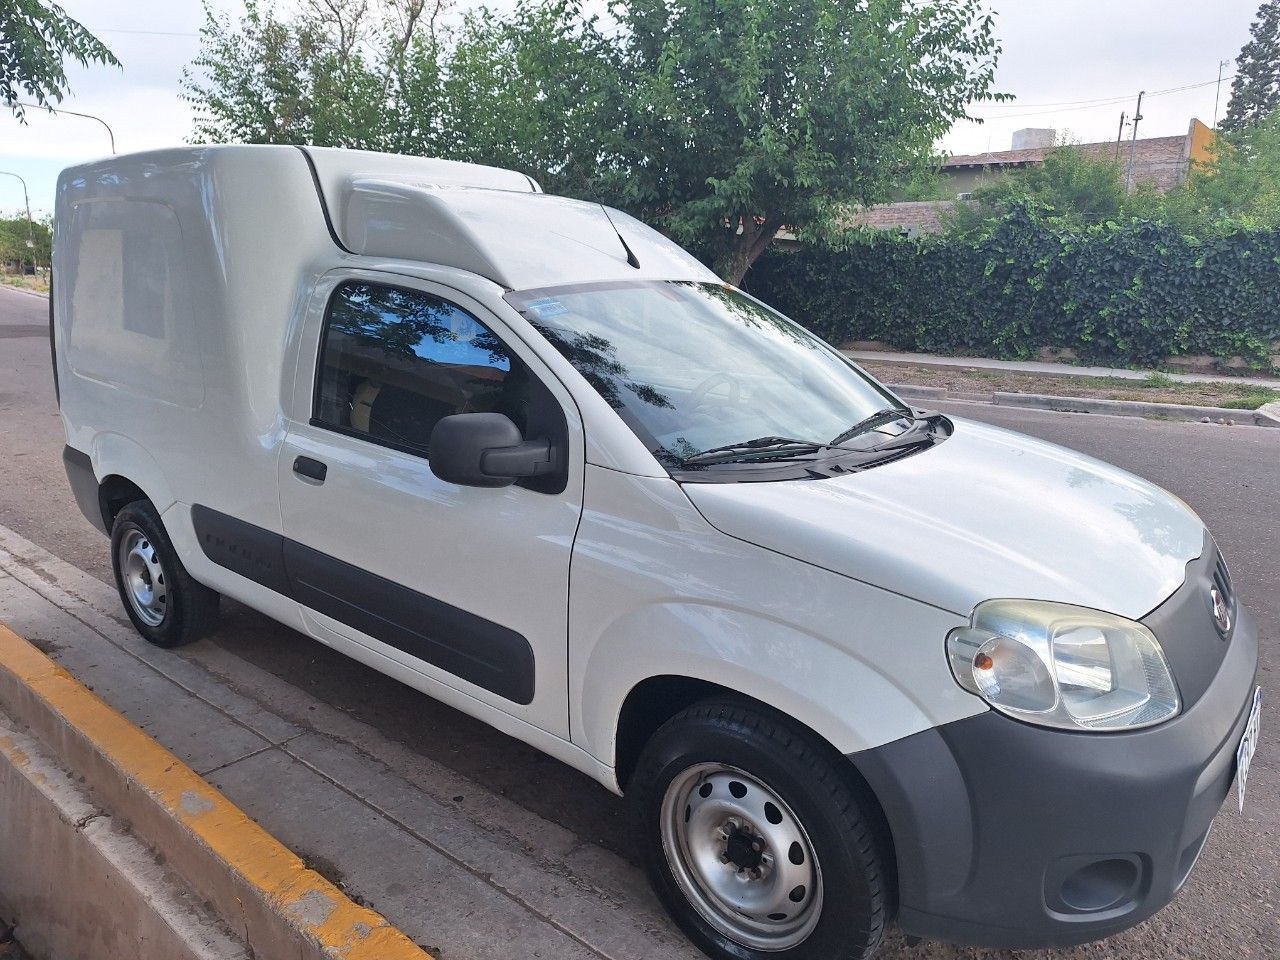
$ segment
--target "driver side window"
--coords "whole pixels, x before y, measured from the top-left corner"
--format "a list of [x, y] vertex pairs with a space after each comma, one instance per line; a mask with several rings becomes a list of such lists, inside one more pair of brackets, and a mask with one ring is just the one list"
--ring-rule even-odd
[[329, 303], [322, 337], [313, 412], [313, 424], [427, 457], [432, 429], [441, 418], [459, 413], [496, 412], [508, 415], [523, 432], [528, 418], [530, 373], [489, 328], [462, 308], [427, 292], [352, 280], [337, 287]]

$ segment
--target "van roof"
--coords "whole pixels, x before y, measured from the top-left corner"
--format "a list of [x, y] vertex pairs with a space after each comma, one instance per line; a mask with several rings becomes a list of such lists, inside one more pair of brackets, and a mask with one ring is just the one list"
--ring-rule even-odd
[[[214, 184], [240, 184], [241, 190], [216, 189], [223, 205], [183, 204], [192, 216], [227, 218], [244, 237], [266, 216], [296, 232], [314, 230], [321, 212], [333, 243], [350, 254], [388, 260], [407, 260], [458, 268], [487, 278], [509, 290], [627, 279], [719, 280], [709, 269], [667, 238], [626, 214], [594, 203], [547, 195], [531, 177], [517, 171], [453, 161], [332, 148], [277, 145], [207, 145], [114, 156], [65, 170], [59, 180], [59, 215], [69, 212], [69, 204], [94, 197], [125, 199], [131, 196], [173, 202], [178, 192], [192, 191], [205, 197]], [[275, 176], [296, 177], [299, 184], [310, 183], [291, 203], [266, 186]], [[316, 204], [307, 211], [306, 195], [314, 195]]]
[[627, 214], [595, 203], [544, 194], [533, 179], [514, 171], [447, 161], [306, 146], [336, 242], [354, 254], [445, 264], [482, 275], [510, 289], [622, 279], [686, 279], [715, 281], [719, 279], [682, 248]]

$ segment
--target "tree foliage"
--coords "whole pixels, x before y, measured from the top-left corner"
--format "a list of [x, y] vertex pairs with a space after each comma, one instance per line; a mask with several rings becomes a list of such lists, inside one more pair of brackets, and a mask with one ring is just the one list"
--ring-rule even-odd
[[884, 200], [907, 171], [930, 161], [934, 141], [990, 90], [998, 47], [991, 19], [977, 0], [937, 2], [810, 0], [632, 0], [614, 7], [623, 28], [623, 55], [630, 92], [624, 141], [628, 207], [683, 242], [704, 249], [722, 274], [737, 283], [783, 225], [802, 231], [835, 223], [850, 204]]
[[850, 233], [841, 246], [813, 246], [770, 252], [749, 278], [748, 289], [835, 343], [878, 339], [902, 350], [1035, 359], [1042, 347], [1069, 348], [1085, 362], [1160, 367], [1170, 356], [1206, 354], [1226, 360], [1237, 355], [1259, 369], [1270, 369], [1274, 344], [1280, 341], [1280, 231], [1240, 231], [1197, 240], [1167, 225], [1144, 221], [1107, 221], [1078, 228], [1032, 204], [1016, 204], [969, 235], [911, 238], [886, 232], [863, 230]]
[[944, 219], [947, 231], [954, 236], [980, 232], [1016, 205], [1031, 205], [1063, 221], [1063, 227], [1074, 229], [1108, 221], [1144, 220], [1165, 224], [1187, 235], [1203, 239], [1243, 230], [1280, 229], [1280, 111], [1263, 121], [1217, 139], [1207, 162], [1193, 164], [1184, 183], [1164, 192], [1151, 183], [1141, 183], [1131, 194], [1124, 190], [1123, 164], [1104, 154], [1091, 153], [1064, 144], [1048, 154], [1042, 165], [1030, 166], [992, 178], [974, 190], [967, 202], [957, 204]]
[[906, 171], [904, 176], [898, 181], [888, 199], [893, 202], [904, 201], [919, 201], [952, 200], [956, 198], [956, 188], [951, 178], [942, 174], [941, 170], [942, 164], [946, 159], [945, 155], [937, 155], [928, 162]]
[[1015, 205], [1038, 207], [1062, 219], [1073, 229], [1121, 216], [1126, 204], [1122, 165], [1109, 157], [1087, 153], [1073, 145], [1063, 143], [1047, 154], [1042, 164], [1028, 166], [1002, 174], [987, 181], [972, 191], [967, 203], [956, 204], [947, 220], [947, 228], [951, 233], [964, 234], [980, 230], [988, 220], [998, 217]]
[[470, 12], [448, 38], [436, 26], [446, 0], [315, 0], [299, 15], [282, 18], [269, 1], [249, 0], [238, 22], [207, 7], [200, 55], [184, 73], [183, 92], [196, 108], [195, 141], [314, 144], [386, 151], [515, 167], [535, 177], [546, 189], [583, 195], [599, 187], [604, 154], [601, 131], [615, 130], [618, 122], [618, 66], [594, 18], [583, 15], [576, 0], [547, 3], [523, 2], [503, 17], [483, 8]]
[[[43, 221], [28, 222], [25, 212], [11, 216], [0, 215], [0, 266], [14, 262], [46, 265], [50, 262], [51, 236], [50, 223]], [[29, 239], [33, 245], [28, 245]]]
[[1232, 83], [1232, 91], [1226, 115], [1221, 125], [1222, 129], [1231, 132], [1238, 132], [1267, 118], [1280, 106], [1280, 0], [1264, 0], [1251, 27], [1251, 38], [1243, 47], [1236, 61], [1237, 71]]
[[440, 100], [441, 135], [433, 151], [435, 155], [518, 169], [534, 177], [547, 191], [618, 204], [624, 201], [620, 186], [625, 177], [617, 151], [624, 121], [625, 86], [618, 48], [595, 17], [585, 15], [577, 0], [559, 0], [547, 3], [521, 2], [504, 17], [484, 8], [468, 17], [446, 52]]
[[585, 14], [578, 0], [522, 1], [507, 15], [481, 9], [447, 37], [433, 29], [440, 0], [315, 0], [300, 16], [281, 18], [267, 0], [251, 0], [238, 23], [209, 10], [199, 57], [184, 77], [185, 92], [197, 109], [196, 139], [354, 146], [512, 166], [536, 176], [548, 190], [619, 204], [699, 251], [730, 279], [738, 281], [783, 226], [812, 233], [832, 229], [850, 205], [884, 199], [931, 156], [933, 143], [974, 101], [989, 97], [999, 45], [980, 0], [638, 0], [613, 3], [607, 24]]
[[1165, 222], [1188, 234], [1203, 237], [1227, 234], [1239, 230], [1280, 229], [1280, 115], [1280, 110], [1256, 124], [1218, 140], [1209, 163], [1194, 168], [1184, 184], [1164, 195], [1151, 192], [1136, 194], [1128, 203], [1126, 209], [1131, 215]]
[[67, 92], [68, 84], [63, 63], [68, 57], [86, 67], [91, 62], [119, 67], [119, 62], [108, 49], [77, 21], [68, 16], [60, 5], [42, 0], [0, 0], [0, 102], [22, 122], [26, 112], [19, 102], [24, 99], [33, 100], [42, 107], [61, 101]]
[[[183, 94], [196, 108], [194, 140], [210, 142], [299, 143], [414, 152], [429, 132], [418, 125], [430, 114], [438, 82], [434, 24], [443, 0], [428, 7], [425, 0], [387, 0], [372, 9], [366, 0], [308, 0], [298, 14], [282, 19], [270, 3], [247, 0], [243, 16], [237, 22], [206, 4], [200, 55], [183, 74]], [[427, 102], [413, 98], [426, 92]]]

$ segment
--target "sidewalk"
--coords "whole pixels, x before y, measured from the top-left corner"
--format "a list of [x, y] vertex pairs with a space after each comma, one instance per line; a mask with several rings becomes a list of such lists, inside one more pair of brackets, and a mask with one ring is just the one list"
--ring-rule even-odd
[[1179, 383], [1211, 383], [1226, 382], [1276, 388], [1280, 390], [1280, 378], [1270, 377], [1174, 373], [1093, 366], [1082, 366], [1050, 361], [1010, 361], [971, 357], [941, 356], [919, 353], [860, 350], [842, 350], [845, 355], [856, 360], [941, 367], [970, 368], [1006, 372], [1057, 376], [1106, 377], [1131, 380], [1145, 380], [1157, 373]]
[[[359, 904], [369, 905], [429, 952], [459, 960], [691, 960], [700, 955], [667, 920], [636, 867], [374, 731], [325, 703], [208, 643], [171, 652], [147, 645], [126, 625], [116, 590], [0, 526], [0, 618], [172, 751], [236, 805]], [[584, 803], [592, 798], [584, 778]]]

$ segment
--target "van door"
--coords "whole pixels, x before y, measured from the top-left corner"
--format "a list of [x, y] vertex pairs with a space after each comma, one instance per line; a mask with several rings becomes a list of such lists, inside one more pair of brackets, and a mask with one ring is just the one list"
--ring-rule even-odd
[[[571, 396], [529, 349], [479, 303], [447, 287], [382, 273], [343, 271], [322, 281], [298, 330], [298, 363], [291, 418], [278, 464], [285, 568], [304, 620], [317, 638], [432, 695], [442, 695], [441, 685], [568, 739], [567, 682], [568, 577], [572, 543], [582, 509], [583, 447], [581, 422]], [[529, 438], [558, 434], [569, 451], [567, 474], [495, 489], [464, 487], [441, 481], [430, 471], [429, 437], [436, 421], [453, 413], [505, 412]], [[468, 699], [445, 696], [448, 701], [484, 716]]]

